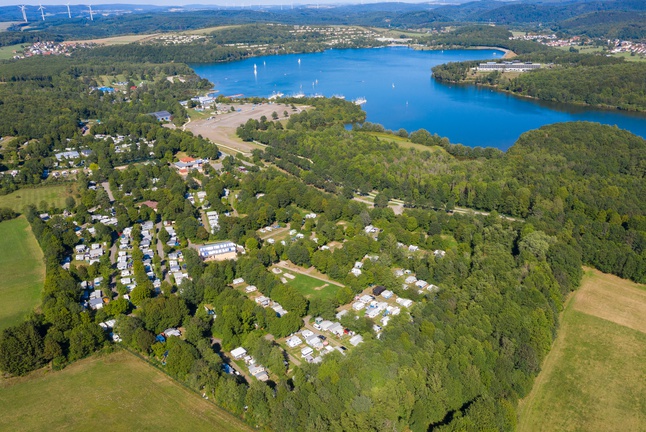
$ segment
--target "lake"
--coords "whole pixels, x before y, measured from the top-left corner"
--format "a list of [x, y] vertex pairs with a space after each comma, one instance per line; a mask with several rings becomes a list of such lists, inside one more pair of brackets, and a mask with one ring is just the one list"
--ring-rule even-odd
[[343, 95], [348, 101], [363, 97], [368, 101], [362, 106], [367, 114], [367, 120], [393, 130], [404, 128], [410, 132], [422, 128], [449, 138], [451, 142], [472, 146], [495, 147], [506, 151], [523, 132], [551, 123], [570, 121], [589, 121], [615, 125], [646, 138], [646, 115], [568, 105], [539, 102], [473, 86], [447, 85], [437, 83], [431, 76], [431, 68], [439, 64], [459, 61], [500, 59], [504, 53], [496, 50], [467, 50], [419, 51], [404, 47], [389, 47], [375, 49], [330, 50], [319, 53], [256, 57], [231, 63], [199, 64], [190, 65], [198, 74], [214, 83], [220, 94], [268, 97], [277, 91], [286, 95], [301, 93], [308, 95], [320, 94], [326, 96]]

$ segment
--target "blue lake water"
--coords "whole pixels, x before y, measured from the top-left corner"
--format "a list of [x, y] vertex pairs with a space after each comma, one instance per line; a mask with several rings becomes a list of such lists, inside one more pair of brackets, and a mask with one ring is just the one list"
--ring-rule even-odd
[[268, 97], [277, 91], [289, 96], [301, 92], [307, 95], [321, 94], [326, 96], [343, 95], [350, 101], [363, 96], [368, 101], [362, 106], [367, 114], [367, 120], [393, 130], [404, 128], [410, 132], [422, 128], [449, 138], [451, 142], [471, 146], [496, 147], [506, 151], [523, 132], [548, 124], [567, 121], [589, 121], [615, 125], [646, 138], [646, 115], [539, 102], [473, 86], [446, 85], [435, 82], [431, 75], [431, 68], [442, 63], [471, 60], [501, 58], [501, 51], [491, 50], [418, 51], [401, 46], [375, 49], [330, 50], [319, 53], [256, 57], [236, 62], [192, 65], [197, 74], [212, 81], [220, 94]]

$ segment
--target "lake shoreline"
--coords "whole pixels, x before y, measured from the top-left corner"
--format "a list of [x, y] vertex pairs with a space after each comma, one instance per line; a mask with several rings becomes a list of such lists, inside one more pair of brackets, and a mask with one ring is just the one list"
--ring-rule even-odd
[[463, 46], [451, 46], [447, 47], [437, 46], [413, 45], [408, 45], [409, 48], [419, 51], [444, 51], [477, 50], [491, 50], [503, 52], [504, 54], [502, 58], [505, 59], [509, 59], [517, 57], [517, 54], [511, 50], [502, 47], [488, 46], [471, 46], [467, 47]]
[[520, 94], [509, 90], [499, 88], [498, 86], [484, 83], [478, 83], [471, 81], [452, 81], [442, 82], [435, 80], [440, 84], [448, 84], [466, 86], [474, 86], [477, 88], [483, 88], [490, 89], [503, 94], [507, 94], [515, 97], [533, 101], [549, 103], [561, 105], [565, 107], [569, 106], [576, 107], [587, 108], [601, 111], [627, 113], [646, 114], [646, 109], [625, 109], [620, 107], [600, 104], [590, 104], [583, 102], [561, 102], [543, 99], [533, 96]]
[[397, 130], [401, 128], [411, 131], [422, 129], [449, 139], [451, 143], [461, 143], [469, 147], [493, 147], [504, 151], [511, 147], [523, 133], [549, 124], [576, 121], [588, 121], [618, 126], [646, 138], [646, 123], [642, 113], [616, 110], [602, 107], [555, 103], [482, 86], [440, 83], [430, 76], [430, 69], [437, 65], [456, 62], [501, 60], [505, 51], [499, 48], [477, 47], [446, 50], [416, 49], [406, 46], [380, 48], [334, 49], [313, 53], [260, 56], [234, 62], [205, 64], [193, 63], [188, 65], [201, 77], [209, 80], [221, 94], [244, 94], [246, 98], [258, 97], [266, 98], [273, 94], [282, 93], [287, 97], [301, 96], [305, 97], [336, 96], [351, 100], [364, 97], [368, 101], [362, 107], [367, 115], [367, 121], [380, 124], [386, 129]]

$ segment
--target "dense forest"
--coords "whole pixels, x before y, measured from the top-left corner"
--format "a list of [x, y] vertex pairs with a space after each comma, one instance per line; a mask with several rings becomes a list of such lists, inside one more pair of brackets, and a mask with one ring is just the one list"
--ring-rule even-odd
[[646, 63], [627, 63], [621, 64], [600, 66], [547, 69], [521, 75], [505, 83], [502, 78], [492, 82], [501, 88], [516, 94], [533, 97], [543, 100], [567, 103], [582, 103], [590, 105], [602, 106], [634, 111], [646, 111]]
[[[646, 263], [643, 252], [644, 235], [633, 231], [646, 211], [641, 201], [630, 197], [643, 197], [646, 192], [642, 179], [646, 160], [643, 154], [645, 140], [615, 128], [588, 123], [571, 123], [551, 125], [526, 134], [502, 157], [483, 158], [483, 153], [465, 153], [468, 159], [457, 161], [443, 151], [422, 152], [421, 156], [363, 133], [349, 133], [338, 126], [312, 130], [312, 115], [304, 113], [291, 117], [286, 130], [250, 121], [238, 130], [241, 137], [260, 141], [269, 145], [262, 156], [308, 183], [330, 191], [347, 188], [367, 193], [375, 189], [389, 198], [398, 198], [413, 206], [428, 208], [450, 208], [458, 206], [489, 210], [524, 218], [547, 231], [556, 230], [567, 220], [581, 227], [591, 225], [581, 233], [579, 246], [588, 253], [583, 255], [584, 262], [636, 281], [644, 281], [646, 277]], [[441, 143], [441, 139], [422, 130], [410, 134], [411, 141], [430, 146], [429, 150]], [[616, 215], [615, 222], [623, 221], [611, 241], [604, 232], [591, 228], [601, 215], [602, 223], [609, 230], [611, 215]], [[600, 240], [614, 252], [593, 253]], [[289, 155], [297, 155], [308, 159], [299, 161]], [[635, 234], [640, 240], [635, 243], [629, 241]], [[600, 263], [613, 257], [611, 263]], [[616, 156], [611, 153], [622, 147]], [[597, 167], [607, 166], [605, 172]]]
[[559, 22], [555, 27], [556, 30], [573, 35], [584, 35], [594, 38], [598, 37], [611, 39], [632, 40], [643, 40], [646, 36], [646, 11], [638, 12], [616, 11], [597, 11]]

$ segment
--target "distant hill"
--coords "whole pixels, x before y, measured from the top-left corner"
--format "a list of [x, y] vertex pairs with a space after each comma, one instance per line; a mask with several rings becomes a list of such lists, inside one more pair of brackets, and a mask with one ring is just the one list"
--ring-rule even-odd
[[[440, 23], [492, 23], [504, 25], [531, 26], [539, 24], [572, 34], [629, 39], [643, 38], [646, 34], [646, 22], [642, 13], [646, 13], [646, 0], [577, 0], [573, 1], [553, 0], [531, 0], [509, 1], [481, 0], [452, 5], [440, 5], [432, 3], [411, 4], [394, 2], [317, 7], [305, 6], [282, 9], [278, 6], [265, 6], [246, 9], [222, 9], [214, 5], [191, 5], [178, 8], [121, 4], [117, 5], [94, 5], [94, 21], [90, 22], [88, 7], [80, 5], [70, 6], [72, 18], [68, 18], [66, 6], [45, 6], [46, 18], [42, 20], [35, 6], [28, 6], [27, 13], [29, 22], [11, 26], [8, 32], [0, 32], [0, 46], [43, 40], [85, 39], [119, 35], [190, 30], [221, 25], [256, 23], [272, 23], [310, 25], [352, 25], [402, 28], [416, 28], [431, 27]], [[19, 8], [15, 6], [0, 7], [0, 21], [22, 22], [22, 16]]]
[[[500, 7], [510, 4], [509, 2], [486, 0], [482, 0], [480, 1], [474, 1], [462, 4], [463, 5], [448, 5], [439, 7], [433, 10], [438, 13], [451, 19], [457, 21], [467, 21], [480, 13], [493, 10]], [[512, 4], [519, 4], [515, 2]]]
[[427, 11], [414, 11], [398, 15], [398, 16], [391, 20], [391, 25], [397, 27], [428, 27], [430, 24], [438, 22], [449, 22], [453, 20], [432, 10]]
[[541, 4], [527, 3], [520, 3], [506, 4], [496, 8], [467, 15], [464, 19], [471, 21], [492, 21], [498, 24], [546, 23], [555, 23], [594, 12], [605, 11], [646, 11], [646, 2], [634, 0], [596, 1], [584, 1]]
[[558, 23], [557, 29], [572, 34], [584, 34], [590, 37], [606, 37], [612, 39], [642, 39], [646, 38], [646, 13], [641, 13], [617, 11], [600, 11], [572, 18]]

